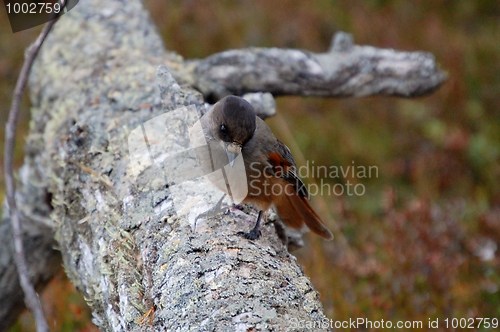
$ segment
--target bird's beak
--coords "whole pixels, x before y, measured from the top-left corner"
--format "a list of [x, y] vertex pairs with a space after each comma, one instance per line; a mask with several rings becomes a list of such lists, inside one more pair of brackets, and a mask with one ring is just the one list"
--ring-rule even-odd
[[235, 142], [231, 143], [226, 144], [225, 149], [226, 147], [226, 152], [229, 162], [230, 166], [233, 167], [234, 163], [234, 162], [237, 157], [241, 152], [241, 150], [242, 146], [239, 144]]

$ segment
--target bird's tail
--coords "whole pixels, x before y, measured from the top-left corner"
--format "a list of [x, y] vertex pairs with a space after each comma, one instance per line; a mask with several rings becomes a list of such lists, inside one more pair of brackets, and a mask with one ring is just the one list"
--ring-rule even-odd
[[275, 204], [278, 214], [285, 224], [294, 228], [301, 228], [304, 222], [310, 230], [328, 240], [333, 240], [333, 235], [329, 229], [324, 224], [321, 219], [311, 207], [306, 197], [299, 196], [295, 193], [287, 193], [276, 198]]

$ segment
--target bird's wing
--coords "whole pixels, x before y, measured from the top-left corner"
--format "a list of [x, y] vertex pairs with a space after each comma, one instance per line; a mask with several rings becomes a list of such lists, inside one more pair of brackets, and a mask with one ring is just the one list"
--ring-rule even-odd
[[310, 198], [306, 187], [302, 181], [299, 177], [296, 172], [296, 165], [290, 150], [286, 145], [281, 142], [282, 141], [277, 140], [276, 149], [268, 153], [268, 162], [272, 165], [275, 175], [280, 177], [293, 184], [297, 194], [301, 197]]

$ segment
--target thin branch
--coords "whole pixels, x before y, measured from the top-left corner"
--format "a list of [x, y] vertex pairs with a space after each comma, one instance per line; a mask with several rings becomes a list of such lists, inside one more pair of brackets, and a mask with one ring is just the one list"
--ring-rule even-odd
[[[13, 154], [15, 146], [15, 135], [19, 116], [20, 102], [24, 92], [27, 80], [33, 64], [45, 39], [60, 16], [60, 14], [47, 23], [36, 40], [28, 49], [26, 53], [24, 62], [16, 84], [6, 127], [5, 136], [4, 169], [4, 173], [6, 181], [6, 191], [14, 244], [14, 257], [20, 281], [25, 297], [25, 302], [28, 308], [33, 312], [38, 332], [45, 331], [49, 331], [48, 325], [45, 318], [40, 300], [30, 280], [29, 273], [23, 246], [21, 226], [16, 200], [16, 193], [15, 182], [13, 172]], [[65, 1], [61, 1], [61, 10], [65, 5]]]

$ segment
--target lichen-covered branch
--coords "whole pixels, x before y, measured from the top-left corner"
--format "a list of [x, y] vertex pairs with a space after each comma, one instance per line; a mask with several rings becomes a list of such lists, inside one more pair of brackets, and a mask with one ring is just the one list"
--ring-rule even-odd
[[[316, 293], [296, 262], [278, 238], [272, 225], [265, 226], [262, 240], [251, 242], [235, 234], [250, 227], [249, 215], [233, 212], [208, 215], [193, 222], [178, 211], [183, 209], [189, 212], [192, 201], [173, 194], [177, 179], [167, 179], [155, 164], [130, 167], [135, 161], [131, 152], [131, 138], [138, 129], [145, 128], [173, 110], [188, 106], [201, 114], [207, 107], [200, 93], [177, 83], [166, 69], [156, 70], [162, 64], [183, 63], [180, 57], [164, 51], [162, 44], [139, 1], [105, 1], [90, 0], [80, 3], [61, 19], [49, 37], [35, 65], [30, 81], [33, 106], [29, 148], [42, 151], [43, 186], [50, 192], [54, 230], [67, 274], [91, 306], [94, 324], [107, 331], [151, 330], [160, 331], [217, 330], [246, 331], [250, 329], [288, 331], [291, 317], [302, 320], [317, 321], [325, 318]], [[183, 183], [182, 195], [205, 194], [208, 190], [194, 179]], [[177, 133], [183, 128], [185, 119], [181, 117], [169, 119], [162, 134]], [[261, 96], [254, 101], [269, 110], [273, 105], [269, 97]], [[166, 140], [157, 140], [167, 153], [176, 149], [175, 144]], [[143, 151], [148, 151], [154, 142], [150, 140]]]
[[225, 51], [197, 61], [193, 61], [190, 65], [193, 84], [206, 96], [220, 97], [229, 94], [240, 94], [257, 91], [266, 91], [276, 95], [293, 95], [335, 97], [382, 95], [408, 97], [419, 96], [436, 90], [446, 79], [446, 74], [438, 67], [432, 54], [424, 52], [404, 52], [396, 50], [354, 45], [350, 36], [344, 33], [338, 33], [334, 38], [331, 49], [325, 53], [314, 53], [304, 50], [272, 48], [254, 48]]

